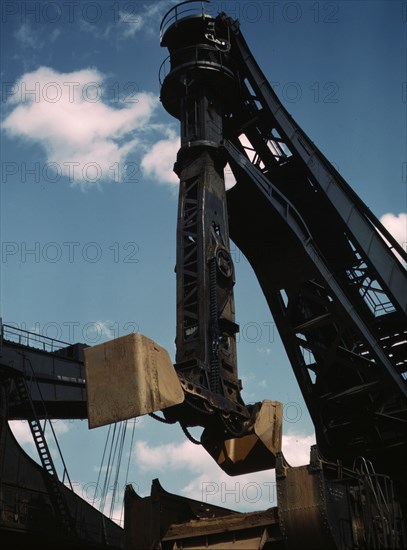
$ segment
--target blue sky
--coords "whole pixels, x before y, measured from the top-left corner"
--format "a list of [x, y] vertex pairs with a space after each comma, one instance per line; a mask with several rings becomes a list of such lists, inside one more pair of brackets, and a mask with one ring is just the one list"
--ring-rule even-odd
[[[159, 46], [159, 22], [174, 2], [99, 1], [2, 2], [1, 75], [2, 82], [1, 187], [1, 315], [4, 322], [66, 341], [93, 344], [137, 330], [159, 342], [174, 357], [175, 317], [175, 233], [177, 209], [177, 180], [171, 169], [178, 149], [178, 123], [165, 112], [159, 101], [158, 69], [168, 53]], [[212, 2], [212, 11], [222, 10], [240, 19], [243, 33], [258, 62], [289, 112], [373, 211], [405, 247], [406, 243], [406, 198], [407, 4], [403, 1], [286, 1], [274, 2]], [[306, 463], [314, 431], [259, 286], [242, 254], [234, 247], [237, 281], [235, 293], [237, 318], [241, 328], [238, 347], [238, 363], [246, 402], [277, 398], [285, 404], [284, 450], [293, 463]], [[261, 509], [273, 504], [273, 472], [228, 479], [206, 455], [186, 441], [179, 427], [163, 426], [146, 417], [136, 421], [128, 480], [143, 494], [149, 493], [151, 480], [158, 476], [167, 490], [237, 509]], [[71, 478], [77, 491], [87, 498], [98, 474], [107, 428], [87, 431], [87, 422], [55, 422]], [[21, 422], [15, 428], [29, 453], [34, 449]], [[123, 461], [128, 461], [131, 426], [128, 435]], [[120, 501], [115, 504], [115, 517], [120, 516]], [[125, 481], [122, 473], [119, 484], [121, 492]]]

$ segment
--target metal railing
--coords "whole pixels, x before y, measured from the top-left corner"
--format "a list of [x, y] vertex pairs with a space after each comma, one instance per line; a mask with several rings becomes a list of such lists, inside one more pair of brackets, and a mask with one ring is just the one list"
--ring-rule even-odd
[[177, 24], [182, 19], [189, 17], [195, 17], [200, 16], [203, 18], [208, 17], [212, 17], [209, 0], [188, 0], [178, 4], [169, 10], [163, 17], [160, 27], [160, 42], [167, 29], [174, 24]]
[[35, 332], [31, 332], [8, 324], [2, 324], [0, 319], [0, 350], [3, 340], [16, 343], [24, 346], [42, 350], [48, 352], [55, 352], [63, 348], [70, 346], [72, 344], [55, 339]]

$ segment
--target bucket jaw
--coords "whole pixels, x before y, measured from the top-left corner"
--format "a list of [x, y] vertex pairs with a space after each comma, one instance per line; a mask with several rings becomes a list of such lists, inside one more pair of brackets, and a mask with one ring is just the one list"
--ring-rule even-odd
[[[87, 394], [88, 424], [90, 429], [129, 419], [172, 407], [180, 415], [177, 419], [181, 422], [181, 409], [173, 406], [184, 403], [185, 394], [168, 352], [151, 339], [139, 333], [134, 333], [91, 347], [84, 349]], [[201, 444], [224, 471], [231, 476], [244, 474], [274, 468], [277, 453], [281, 452], [282, 442], [282, 403], [266, 400], [247, 408], [251, 417], [241, 422], [241, 432], [237, 435], [227, 427], [226, 411], [220, 411], [206, 425], [201, 437]]]
[[225, 472], [232, 476], [270, 469], [275, 467], [277, 453], [282, 451], [282, 403], [274, 401], [266, 400], [254, 405], [249, 423], [243, 434], [235, 437], [226, 431], [215, 431], [209, 428], [205, 429], [201, 437], [201, 443], [206, 450]]

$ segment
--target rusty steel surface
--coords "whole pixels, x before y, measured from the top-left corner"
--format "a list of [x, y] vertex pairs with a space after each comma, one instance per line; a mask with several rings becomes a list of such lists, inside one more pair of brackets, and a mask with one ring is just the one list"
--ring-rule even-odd
[[351, 470], [345, 469], [340, 462], [335, 463], [326, 461], [320, 456], [317, 446], [312, 446], [310, 456], [310, 464], [298, 467], [290, 467], [281, 453], [277, 458], [276, 472], [279, 524], [285, 546], [289, 550], [326, 549], [347, 550], [353, 548], [376, 548], [389, 549], [406, 547], [405, 524], [392, 480], [387, 476], [377, 474], [364, 459]]
[[272, 508], [264, 511], [240, 514], [233, 514], [225, 517], [194, 520], [184, 524], [171, 526], [162, 540], [163, 548], [198, 550], [203, 549], [222, 550], [233, 549], [248, 550], [275, 549], [282, 548], [282, 538], [279, 532], [277, 509]]
[[279, 527], [277, 509], [273, 508], [264, 511], [245, 513], [235, 512], [231, 510], [207, 503], [172, 494], [164, 490], [157, 479], [152, 482], [151, 495], [146, 497], [140, 497], [131, 486], [126, 486], [125, 501], [125, 550], [143, 550], [156, 548], [161, 550], [192, 549], [208, 549], [227, 550], [231, 548], [243, 550], [283, 550], [282, 539]]
[[152, 340], [139, 333], [135, 333], [101, 344], [85, 349], [85, 363], [87, 394], [88, 418], [90, 429], [118, 421], [136, 417], [174, 405], [179, 404], [184, 400], [184, 394], [170, 358], [168, 352]]
[[[124, 499], [125, 509], [124, 513], [125, 545], [126, 550], [144, 550], [148, 548], [161, 548], [161, 542], [172, 525], [186, 524], [193, 520], [222, 517], [236, 514], [232, 510], [191, 499], [170, 493], [164, 490], [157, 478], [152, 483], [150, 496], [141, 497], [137, 494], [131, 485], [127, 485]], [[172, 547], [166, 544], [165, 548]]]
[[331, 548], [336, 548], [330, 529], [325, 504], [325, 497], [323, 481], [319, 473], [311, 473], [309, 465], [295, 468], [288, 468], [284, 478], [277, 479], [280, 526], [287, 548], [315, 549], [327, 550]]
[[224, 533], [226, 531], [237, 531], [253, 527], [265, 527], [269, 525], [278, 523], [278, 519], [277, 508], [271, 508], [262, 512], [236, 513], [226, 516], [191, 520], [190, 522], [181, 524], [172, 524], [168, 530], [163, 540], [176, 540], [182, 537], [190, 538], [204, 535]]

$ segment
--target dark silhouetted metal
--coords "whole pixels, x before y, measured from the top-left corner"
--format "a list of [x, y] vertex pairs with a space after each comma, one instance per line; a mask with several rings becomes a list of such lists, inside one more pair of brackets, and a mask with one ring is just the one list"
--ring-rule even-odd
[[[83, 360], [83, 344], [71, 345], [10, 326], [0, 324], [0, 539], [2, 548], [30, 548], [78, 550], [107, 548], [118, 549], [123, 547], [123, 529], [74, 493], [65, 468], [63, 479], [59, 480], [41, 422], [70, 418], [83, 419], [87, 417], [85, 384]], [[42, 467], [33, 461], [19, 446], [8, 424], [13, 419], [27, 419]]]
[[[170, 364], [179, 394], [163, 412], [167, 422], [179, 421], [183, 427], [203, 425], [202, 444], [219, 464], [232, 475], [276, 466], [278, 507], [254, 514], [243, 514], [169, 494], [155, 481], [150, 497], [140, 498], [130, 487], [126, 490], [125, 522], [126, 548], [227, 548], [236, 543], [244, 548], [404, 548], [407, 544], [402, 510], [406, 518], [405, 474], [407, 406], [407, 308], [406, 253], [290, 116], [263, 75], [240, 32], [239, 22], [207, 9], [207, 1], [187, 1], [171, 9], [161, 23], [161, 44], [171, 52], [160, 68], [161, 100], [167, 111], [181, 122], [181, 146], [174, 168], [180, 179], [177, 237], [177, 297], [176, 376]], [[87, 504], [58, 480], [39, 419], [88, 417], [82, 344], [70, 345], [0, 325], [0, 537], [3, 544], [52, 548], [123, 548], [123, 530]], [[248, 406], [243, 403], [237, 369], [234, 296], [235, 277], [228, 234], [247, 257], [257, 276], [315, 426], [317, 440], [308, 466], [290, 468], [281, 452], [281, 404], [269, 401]], [[43, 468], [30, 459], [17, 445], [7, 420], [28, 418]], [[157, 393], [143, 412], [152, 410], [162, 402], [158, 372], [164, 381], [168, 372], [157, 365], [149, 373], [155, 380]], [[225, 192], [224, 166], [229, 162], [237, 183]]]
[[[181, 120], [181, 147], [175, 169], [181, 179], [178, 236], [177, 285], [178, 292], [177, 353], [180, 374], [185, 377], [185, 390], [215, 406], [219, 388], [211, 379], [224, 376], [213, 359], [213, 322], [211, 318], [210, 235], [214, 217], [221, 211], [226, 220], [222, 228], [222, 239], [227, 243], [228, 233], [249, 260], [260, 283], [315, 426], [319, 451], [326, 461], [339, 462], [359, 479], [363, 474], [355, 466], [361, 457], [369, 465], [368, 485], [374, 488], [377, 471], [393, 479], [400, 496], [406, 493], [404, 475], [406, 451], [407, 393], [407, 272], [398, 257], [407, 262], [405, 252], [286, 111], [254, 59], [240, 31], [240, 24], [223, 13], [215, 15], [206, 2], [183, 2], [168, 12], [161, 24], [161, 45], [168, 47], [170, 55], [160, 69], [161, 101], [169, 113]], [[378, 547], [403, 546], [399, 521], [395, 538], [379, 535], [381, 527], [375, 524], [373, 508], [360, 520], [366, 543], [373, 529]], [[221, 167], [228, 161], [237, 183], [227, 194], [227, 210], [204, 196], [223, 185]], [[354, 528], [353, 542], [331, 540], [338, 548], [361, 543]], [[299, 545], [300, 531], [293, 530], [288, 546]], [[238, 425], [238, 409], [229, 405], [227, 410]], [[238, 393], [230, 392], [230, 401], [235, 404]], [[349, 522], [356, 513], [354, 509], [347, 512]], [[346, 498], [356, 491], [347, 486]], [[205, 171], [208, 161], [216, 169]], [[233, 367], [233, 379], [237, 381], [237, 371]], [[376, 493], [385, 490], [376, 484]], [[359, 502], [370, 499], [365, 494]]]

